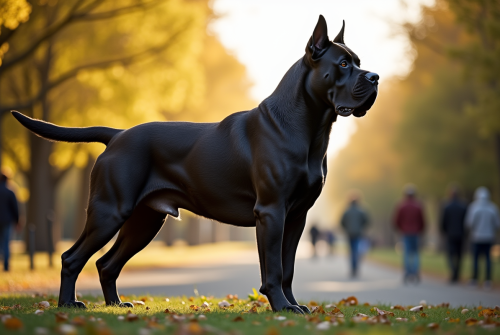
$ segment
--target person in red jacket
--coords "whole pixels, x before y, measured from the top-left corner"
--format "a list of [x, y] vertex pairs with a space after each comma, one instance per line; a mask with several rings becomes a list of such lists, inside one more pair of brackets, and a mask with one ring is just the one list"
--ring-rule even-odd
[[406, 185], [404, 191], [405, 196], [401, 203], [396, 208], [394, 219], [394, 223], [396, 230], [402, 234], [404, 247], [404, 271], [405, 269], [404, 280], [405, 283], [412, 280], [416, 283], [420, 282], [419, 267], [419, 238], [424, 229], [425, 223], [422, 206], [416, 198], [416, 189], [414, 185]]

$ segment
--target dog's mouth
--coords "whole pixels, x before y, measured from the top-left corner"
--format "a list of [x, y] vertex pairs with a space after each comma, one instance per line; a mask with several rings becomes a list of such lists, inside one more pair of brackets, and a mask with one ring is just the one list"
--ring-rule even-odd
[[338, 115], [346, 117], [351, 115], [351, 114], [355, 116], [356, 117], [361, 117], [365, 115], [366, 115], [366, 113], [371, 107], [375, 101], [377, 96], [377, 91], [374, 91], [361, 105], [354, 107], [348, 107], [340, 105], [336, 106], [335, 110]]

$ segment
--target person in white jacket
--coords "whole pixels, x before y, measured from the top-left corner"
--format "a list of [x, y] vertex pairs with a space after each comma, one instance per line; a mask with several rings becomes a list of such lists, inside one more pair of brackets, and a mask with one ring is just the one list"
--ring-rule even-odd
[[479, 187], [475, 193], [475, 200], [468, 208], [465, 221], [467, 227], [470, 233], [470, 237], [472, 244], [474, 265], [473, 266], [473, 274], [471, 284], [476, 285], [478, 278], [478, 263], [480, 255], [484, 255], [486, 262], [486, 280], [484, 283], [484, 288], [491, 289], [491, 248], [494, 243], [497, 230], [500, 229], [500, 219], [498, 207], [489, 199], [489, 190], [485, 187]]

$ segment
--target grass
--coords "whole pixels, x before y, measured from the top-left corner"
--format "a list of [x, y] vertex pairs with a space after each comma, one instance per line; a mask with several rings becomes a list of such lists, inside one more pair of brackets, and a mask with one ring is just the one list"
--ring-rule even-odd
[[[420, 253], [421, 272], [445, 279], [448, 279], [450, 275], [447, 260], [445, 253], [441, 253], [425, 250]], [[368, 259], [380, 263], [385, 264], [402, 269], [403, 256], [392, 249], [374, 249], [367, 254]], [[461, 271], [461, 277], [462, 281], [467, 281], [471, 278], [472, 270], [472, 260], [469, 254], [463, 256]], [[493, 258], [492, 277], [494, 283], [500, 283], [500, 266], [498, 266], [498, 259]], [[485, 263], [481, 261], [479, 269], [479, 278], [484, 280], [485, 272]]]
[[[181, 246], [167, 247], [161, 242], [153, 242], [129, 261], [123, 271], [131, 271], [148, 268], [154, 268], [179, 267], [213, 263], [214, 261], [218, 262], [222, 259], [229, 261], [236, 259], [248, 252], [254, 252], [256, 244], [241, 242], [223, 242], [215, 244], [207, 244], [196, 246]], [[73, 243], [63, 242], [58, 244], [57, 249], [53, 256], [53, 268], [48, 267], [49, 261], [47, 253], [37, 253], [34, 258], [35, 272], [29, 269], [29, 256], [25, 253], [21, 244], [14, 243], [12, 247], [11, 271], [0, 274], [0, 292], [10, 292], [32, 290], [43, 290], [49, 287], [58, 287], [61, 265], [60, 255], [72, 245]], [[97, 277], [95, 262], [111, 247], [112, 242], [93, 256], [88, 262], [79, 277]]]
[[[222, 300], [211, 297], [179, 297], [166, 299], [165, 297], [124, 297], [127, 301], [140, 300], [146, 301], [144, 305], [136, 305], [128, 315], [129, 309], [125, 308], [104, 306], [101, 297], [84, 296], [81, 300], [86, 302], [88, 309], [57, 308], [54, 304], [57, 297], [51, 296], [37, 297], [10, 294], [0, 296], [0, 319], [4, 319], [0, 327], [0, 334], [86, 334], [99, 335], [122, 334], [146, 335], [151, 334], [264, 334], [268, 335], [317, 333], [326, 334], [399, 334], [416, 333], [449, 334], [491, 334], [490, 330], [484, 328], [485, 317], [480, 316], [483, 307], [471, 308], [467, 313], [462, 314], [462, 308], [432, 307], [427, 306], [423, 312], [412, 312], [408, 310], [391, 309], [391, 306], [376, 306], [380, 309], [393, 312], [394, 316], [387, 317], [388, 323], [369, 325], [366, 318], [354, 317], [359, 313], [363, 313], [371, 317], [377, 314], [375, 306], [359, 305], [347, 306], [341, 302], [336, 304], [344, 317], [330, 313], [335, 307], [322, 304], [322, 309], [327, 313], [315, 313], [309, 317], [290, 313], [274, 313], [268, 310], [268, 303], [252, 302], [248, 299], [228, 299], [234, 306], [227, 309], [218, 308], [218, 303]], [[42, 300], [51, 302], [51, 306], [44, 310], [42, 315], [34, 314]], [[498, 314], [494, 314], [487, 327], [495, 327]], [[466, 326], [466, 319], [474, 319], [478, 322], [470, 326]], [[199, 307], [205, 302], [209, 303], [209, 310]], [[408, 322], [398, 322], [395, 318], [407, 318]], [[328, 328], [327, 330], [319, 330], [318, 326]], [[261, 304], [250, 312], [255, 304]], [[499, 309], [489, 313], [500, 313]], [[310, 302], [311, 309], [316, 302]], [[434, 324], [434, 328], [430, 328], [429, 324]], [[170, 313], [164, 313], [167, 308]]]

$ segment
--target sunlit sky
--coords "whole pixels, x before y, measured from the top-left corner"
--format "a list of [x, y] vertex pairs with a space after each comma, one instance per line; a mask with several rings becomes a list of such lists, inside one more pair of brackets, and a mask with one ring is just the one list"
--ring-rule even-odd
[[[395, 75], [402, 76], [410, 70], [411, 58], [407, 56], [410, 49], [409, 41], [395, 28], [399, 22], [419, 20], [420, 14], [420, 4], [432, 4], [435, 0], [356, 0], [352, 1], [336, 0], [214, 0], [213, 7], [216, 14], [220, 16], [213, 24], [211, 28], [219, 37], [223, 44], [246, 66], [250, 77], [254, 84], [252, 95], [259, 102], [271, 94], [287, 70], [303, 55], [308, 40], [312, 33], [320, 13], [326, 18], [330, 40], [336, 36], [342, 25], [342, 20], [346, 20], [345, 43], [361, 58], [361, 68], [377, 73], [381, 76], [380, 84], [383, 85], [385, 79]], [[355, 128], [353, 117], [342, 118], [334, 125], [329, 146], [329, 156], [333, 157], [348, 141]]]

